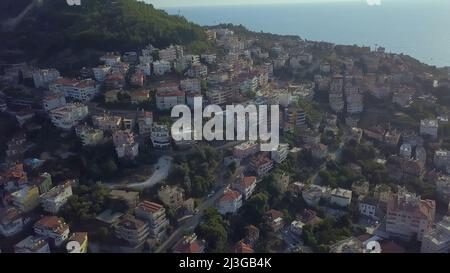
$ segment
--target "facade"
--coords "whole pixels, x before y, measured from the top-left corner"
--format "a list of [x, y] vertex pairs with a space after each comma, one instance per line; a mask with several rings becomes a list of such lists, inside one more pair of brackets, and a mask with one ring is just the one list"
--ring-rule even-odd
[[45, 211], [51, 214], [57, 214], [62, 206], [65, 205], [68, 200], [72, 195], [72, 185], [73, 181], [66, 181], [65, 183], [57, 186], [53, 188], [49, 191], [40, 196], [40, 201], [42, 206]]
[[103, 82], [108, 74], [110, 73], [111, 69], [111, 67], [107, 65], [101, 65], [93, 68], [92, 69], [94, 76], [95, 80], [99, 82]]
[[306, 112], [302, 109], [295, 107], [289, 107], [285, 109], [285, 111], [284, 130], [291, 132], [295, 132], [295, 129], [304, 128], [306, 125]]
[[78, 80], [63, 78], [58, 78], [57, 80], [50, 84], [49, 88], [51, 92], [58, 93], [63, 93], [66, 98], [70, 98], [82, 102], [86, 101], [90, 101], [94, 96], [98, 94], [99, 88], [95, 82], [90, 79], [82, 80]]
[[368, 217], [372, 219], [378, 219], [377, 214], [378, 207], [378, 203], [376, 199], [369, 198], [365, 198], [360, 201], [359, 202], [359, 206], [358, 206], [360, 214], [366, 217]]
[[151, 134], [151, 139], [153, 147], [158, 148], [166, 148], [170, 146], [171, 145], [171, 141], [169, 129], [167, 125], [153, 123]]
[[86, 105], [78, 103], [70, 103], [62, 107], [51, 110], [49, 115], [53, 124], [57, 127], [66, 130], [70, 130], [75, 126], [88, 115], [88, 108]]
[[156, 61], [154, 62], [153, 63], [153, 73], [158, 76], [161, 76], [171, 71], [171, 66], [170, 62], [164, 61]]
[[130, 92], [131, 103], [134, 104], [138, 104], [148, 102], [150, 99], [150, 94], [149, 90], [144, 90], [140, 91]]
[[398, 194], [392, 194], [387, 207], [386, 231], [394, 237], [398, 237], [407, 240], [411, 239], [411, 236], [415, 236], [419, 242], [421, 241], [424, 234], [431, 229], [435, 218], [436, 205], [434, 200], [424, 200], [412, 193], [407, 192], [404, 188], [399, 188]]
[[21, 213], [18, 209], [14, 208], [8, 208], [10, 209], [5, 209], [2, 211], [0, 211], [0, 235], [7, 237], [13, 236], [21, 232], [25, 224]]
[[265, 176], [274, 166], [273, 161], [271, 160], [267, 157], [263, 155], [259, 156], [255, 156], [250, 159], [250, 168], [254, 171], [255, 171], [259, 178], [260, 177]]
[[228, 189], [224, 193], [220, 198], [217, 203], [217, 208], [220, 214], [224, 214], [231, 213], [233, 214], [237, 212], [242, 205], [242, 194], [237, 191]]
[[114, 116], [105, 114], [106, 115], [100, 116], [92, 116], [93, 125], [101, 130], [106, 131], [115, 131], [120, 129], [123, 120], [124, 119], [118, 116]]
[[352, 191], [343, 189], [341, 188], [336, 188], [329, 191], [330, 198], [330, 203], [336, 205], [340, 207], [347, 207], [350, 205], [352, 196]]
[[246, 200], [248, 200], [254, 191], [256, 187], [257, 182], [257, 178], [253, 176], [244, 176], [243, 179], [238, 182], [233, 184], [233, 188], [237, 190], [238, 192], [242, 194], [243, 198]]
[[33, 183], [34, 185], [38, 187], [39, 191], [40, 196], [41, 195], [49, 191], [52, 187], [52, 178], [50, 174], [48, 173], [42, 173], [37, 177]]
[[169, 225], [169, 221], [166, 217], [166, 213], [164, 208], [162, 205], [149, 201], [145, 201], [140, 203], [137, 207], [135, 211], [136, 217], [145, 221], [148, 222], [149, 228], [149, 233], [152, 238], [160, 240], [165, 234], [166, 230]]
[[194, 64], [188, 69], [187, 73], [188, 77], [193, 78], [206, 78], [208, 74], [208, 69], [206, 65], [200, 64]]
[[196, 92], [201, 92], [201, 84], [199, 79], [193, 78], [191, 79], [185, 79], [180, 81], [180, 84], [181, 90], [187, 93]]
[[442, 176], [439, 176], [437, 181], [436, 182], [436, 192], [440, 200], [449, 203], [450, 201], [450, 176], [444, 175], [440, 175]]
[[139, 131], [139, 135], [147, 137], [151, 135], [153, 124], [153, 114], [152, 112], [144, 111], [140, 111], [142, 112], [138, 112], [137, 122], [138, 122]]
[[34, 232], [38, 235], [43, 237], [53, 242], [55, 246], [60, 246], [68, 239], [70, 231], [68, 224], [65, 223], [63, 219], [56, 216], [46, 216], [37, 221], [34, 225]]
[[168, 110], [172, 109], [175, 105], [185, 104], [185, 92], [179, 89], [179, 88], [178, 84], [165, 84], [159, 86], [156, 91], [156, 105], [158, 109], [163, 110]]
[[272, 209], [268, 211], [267, 211], [264, 217], [265, 219], [265, 221], [270, 227], [273, 232], [277, 232], [281, 230], [284, 226], [285, 225], [284, 220], [284, 216], [282, 212], [277, 210]]
[[149, 235], [149, 229], [147, 223], [138, 219], [131, 215], [126, 215], [122, 217], [115, 227], [115, 233], [117, 237], [126, 241], [133, 246], [139, 246], [144, 244]]
[[39, 204], [39, 191], [38, 187], [34, 186], [26, 186], [11, 194], [11, 200], [14, 206], [24, 212], [28, 212], [35, 209]]
[[85, 125], [80, 125], [75, 128], [76, 135], [80, 138], [83, 145], [86, 146], [92, 146], [96, 145], [100, 143], [104, 140], [104, 134], [102, 130], [93, 128], [89, 126]]
[[190, 235], [185, 236], [173, 247], [172, 252], [175, 253], [182, 253], [191, 254], [200, 253], [204, 253], [206, 244], [205, 242], [198, 239], [197, 240], [197, 236], [195, 233]]
[[43, 97], [43, 106], [46, 111], [49, 111], [63, 106], [66, 105], [66, 101], [65, 97], [63, 93], [57, 93]]
[[274, 162], [279, 164], [286, 160], [289, 153], [289, 145], [287, 144], [280, 144], [279, 146], [278, 144], [277, 150], [271, 151], [271, 158]]

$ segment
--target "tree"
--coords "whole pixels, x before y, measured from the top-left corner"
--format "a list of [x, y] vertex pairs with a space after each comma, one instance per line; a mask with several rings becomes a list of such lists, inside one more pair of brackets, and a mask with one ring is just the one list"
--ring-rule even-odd
[[201, 238], [203, 238], [207, 243], [207, 248], [209, 252], [218, 253], [227, 251], [228, 233], [229, 222], [225, 221], [215, 208], [211, 207], [205, 210], [204, 219], [197, 228], [197, 232]]

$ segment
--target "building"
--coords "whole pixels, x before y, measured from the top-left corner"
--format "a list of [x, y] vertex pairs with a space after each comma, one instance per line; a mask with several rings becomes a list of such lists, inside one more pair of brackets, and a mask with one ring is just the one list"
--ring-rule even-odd
[[136, 142], [135, 139], [134, 133], [128, 130], [118, 130], [113, 133], [113, 140], [115, 147], [117, 155], [120, 158], [130, 159], [132, 160], [136, 158], [138, 156], [139, 152], [139, 143]]
[[40, 196], [40, 201], [44, 211], [54, 215], [58, 213], [62, 206], [64, 206], [72, 195], [72, 185], [74, 181], [66, 181], [66, 182], [53, 188], [49, 191]]
[[139, 200], [139, 192], [133, 191], [116, 190], [112, 190], [109, 195], [109, 198], [113, 200], [121, 200], [125, 202], [130, 210], [134, 210], [138, 204]]
[[38, 187], [34, 186], [24, 186], [24, 187], [17, 191], [12, 193], [11, 196], [11, 200], [13, 205], [17, 208], [24, 212], [28, 212], [34, 210], [39, 204], [39, 191]]
[[434, 138], [437, 138], [438, 134], [438, 127], [439, 127], [437, 119], [425, 119], [420, 121], [420, 134], [423, 135], [428, 135]]
[[437, 181], [436, 182], [436, 192], [439, 199], [444, 202], [449, 203], [450, 201], [450, 176], [444, 175], [440, 175], [442, 176], [439, 176]]
[[156, 61], [154, 62], [153, 63], [153, 73], [158, 76], [161, 76], [171, 71], [171, 66], [170, 62], [164, 61]]
[[180, 104], [184, 104], [185, 96], [185, 92], [181, 90], [180, 91], [180, 87], [177, 83], [171, 82], [167, 83], [163, 83], [159, 85], [156, 89], [156, 104], [158, 108], [162, 110], [166, 110], [170, 109], [174, 106]]
[[81, 80], [77, 80], [64, 78], [59, 78], [48, 86], [51, 92], [58, 93], [63, 93], [66, 98], [70, 98], [82, 102], [86, 101], [90, 101], [94, 96], [98, 94], [99, 90], [99, 86], [97, 86], [96, 82], [90, 79]]
[[245, 176], [245, 177], [236, 183], [233, 184], [233, 188], [240, 192], [245, 200], [248, 200], [254, 191], [256, 187], [257, 182], [257, 178], [253, 176]]
[[66, 105], [66, 101], [65, 97], [63, 93], [56, 93], [44, 97], [43, 100], [43, 106], [46, 111], [49, 111], [63, 106]]
[[198, 239], [197, 240], [197, 236], [194, 232], [193, 234], [185, 236], [173, 247], [172, 252], [175, 253], [182, 254], [180, 253], [187, 254], [204, 253], [206, 244], [205, 242]]
[[276, 150], [272, 151], [271, 152], [271, 158], [274, 162], [279, 164], [286, 160], [289, 153], [289, 145], [287, 144], [279, 144]]
[[7, 237], [13, 236], [17, 234], [23, 230], [25, 223], [24, 219], [19, 209], [13, 208], [8, 208], [10, 209], [5, 209], [2, 211], [0, 211], [0, 235]]
[[421, 248], [421, 253], [449, 253], [450, 249], [450, 217], [447, 216], [440, 222], [436, 224], [436, 228], [430, 230], [425, 233], [423, 237]]
[[208, 69], [206, 65], [201, 64], [197, 63], [198, 64], [194, 64], [188, 69], [187, 74], [187, 76], [191, 78], [206, 78], [208, 74]]
[[204, 63], [208, 64], [212, 64], [216, 62], [217, 56], [216, 54], [201, 54], [201, 59]]
[[39, 190], [39, 194], [41, 195], [49, 191], [52, 187], [52, 178], [50, 174], [48, 173], [42, 173], [34, 180], [33, 185], [37, 186]]
[[66, 130], [70, 130], [75, 126], [88, 115], [88, 108], [86, 105], [78, 103], [70, 103], [66, 105], [52, 110], [51, 110], [49, 114], [52, 122], [56, 127]]
[[106, 65], [111, 66], [115, 64], [120, 63], [121, 59], [121, 56], [118, 54], [116, 54], [111, 52], [104, 55], [105, 56], [100, 57], [100, 61], [104, 63]]
[[302, 197], [306, 204], [313, 207], [314, 206], [318, 205], [320, 200], [321, 200], [325, 193], [326, 189], [323, 187], [316, 185], [310, 185], [312, 186], [305, 187], [302, 192]]
[[362, 241], [357, 238], [352, 236], [346, 239], [340, 241], [330, 246], [330, 253], [365, 253], [367, 252], [365, 247]]
[[139, 130], [139, 135], [146, 137], [148, 137], [151, 135], [153, 124], [153, 113], [151, 112], [145, 111], [143, 110], [139, 112], [138, 113], [137, 121]]
[[250, 159], [250, 168], [256, 173], [258, 177], [260, 177], [264, 176], [269, 173], [269, 172], [274, 166], [273, 161], [264, 155], [258, 155], [260, 156], [255, 156]]
[[105, 81], [106, 77], [110, 72], [111, 70], [111, 66], [105, 65], [102, 65], [92, 68], [93, 73], [96, 81], [101, 82]]
[[233, 89], [228, 86], [224, 85], [212, 85], [214, 86], [210, 86], [206, 92], [206, 97], [208, 100], [209, 104], [221, 105], [225, 104], [231, 101], [233, 97], [234, 93]]
[[450, 165], [450, 151], [440, 149], [435, 151], [433, 162], [435, 167], [441, 169], [445, 171], [447, 171]]
[[171, 62], [177, 60], [175, 59], [180, 58], [184, 56], [183, 47], [179, 45], [170, 45], [170, 46], [164, 49], [159, 50], [159, 59], [163, 61]]
[[89, 126], [85, 125], [80, 125], [75, 128], [76, 135], [80, 138], [83, 145], [84, 146], [92, 146], [96, 145], [100, 143], [104, 140], [104, 134], [102, 130], [93, 128]]
[[231, 213], [233, 214], [237, 212], [242, 205], [242, 194], [237, 191], [229, 189], [227, 189], [217, 202], [217, 208], [220, 214], [224, 214]]
[[347, 207], [350, 205], [352, 197], [352, 191], [340, 188], [334, 188], [329, 191], [330, 201], [329, 199], [330, 204], [336, 205], [340, 207]]
[[34, 83], [35, 88], [48, 88], [50, 83], [51, 83], [56, 80], [60, 77], [60, 73], [55, 69], [40, 69], [33, 71], [32, 75]]
[[192, 93], [192, 92], [196, 93], [197, 92], [201, 92], [201, 83], [199, 79], [193, 78], [191, 79], [185, 79], [180, 81], [180, 84], [181, 90], [187, 93]]
[[184, 190], [181, 188], [176, 186], [164, 185], [166, 186], [161, 186], [161, 187], [158, 191], [158, 196], [161, 201], [167, 206], [171, 208], [176, 209], [182, 206], [184, 201]]
[[362, 112], [364, 107], [363, 102], [363, 96], [360, 92], [360, 88], [357, 86], [351, 85], [347, 85], [345, 88], [345, 97], [346, 101], [347, 113], [353, 114], [357, 114]]
[[153, 147], [158, 148], [166, 148], [170, 146], [171, 144], [170, 132], [168, 126], [166, 125], [161, 124], [153, 123], [151, 134], [151, 139]]
[[41, 236], [37, 236], [31, 235], [26, 238], [18, 243], [14, 246], [14, 253], [50, 253], [50, 249], [48, 243], [48, 241], [43, 237]]
[[131, 103], [134, 104], [138, 104], [148, 102], [150, 99], [150, 91], [148, 90], [140, 90], [142, 91], [137, 91], [129, 93], [131, 99]]
[[250, 156], [254, 155], [259, 152], [259, 144], [255, 142], [249, 141], [240, 144], [236, 146], [234, 146], [233, 151], [233, 156], [240, 159], [243, 159]]
[[360, 214], [366, 217], [376, 220], [378, 219], [377, 214], [379, 206], [377, 200], [373, 198], [369, 198], [367, 197], [359, 201], [359, 205], [358, 206]]
[[142, 201], [137, 207], [135, 211], [136, 217], [145, 221], [148, 222], [149, 230], [150, 237], [160, 240], [162, 239], [166, 232], [167, 227], [169, 226], [169, 222], [166, 216], [165, 208], [161, 205], [153, 202], [147, 201]]
[[266, 212], [264, 217], [265, 221], [273, 232], [277, 232], [281, 230], [284, 226], [284, 214], [280, 211], [272, 209]]
[[293, 132], [297, 129], [303, 128], [306, 127], [306, 118], [307, 116], [305, 111], [304, 110], [297, 107], [291, 107], [293, 106], [285, 108], [285, 112], [284, 129], [285, 130], [289, 132]]
[[34, 232], [39, 235], [51, 241], [55, 246], [59, 247], [68, 239], [70, 231], [68, 224], [65, 223], [63, 219], [56, 216], [46, 216], [37, 221], [34, 225]]
[[243, 254], [244, 253], [254, 253], [254, 251], [252, 247], [241, 240], [233, 247], [233, 253]]
[[86, 232], [74, 232], [70, 237], [68, 241], [71, 242], [75, 242], [77, 243], [77, 247], [73, 247], [73, 245], [72, 244], [68, 244], [66, 245], [66, 249], [68, 253], [87, 253], [88, 249], [88, 233]]
[[400, 146], [400, 150], [399, 155], [404, 158], [407, 159], [411, 158], [412, 156], [412, 146], [410, 144], [406, 143], [405, 143]]
[[392, 194], [388, 202], [387, 208], [386, 231], [394, 237], [398, 237], [405, 240], [410, 240], [412, 236], [416, 237], [418, 241], [422, 240], [423, 235], [431, 229], [435, 218], [436, 205], [434, 200], [424, 200], [412, 193], [406, 191], [406, 189], [399, 187], [398, 193]]
[[115, 131], [120, 129], [123, 121], [123, 118], [118, 116], [114, 116], [105, 114], [102, 116], [92, 116], [93, 125], [101, 130], [106, 131], [111, 131], [109, 132]]
[[320, 143], [319, 144], [315, 144], [311, 146], [311, 149], [312, 157], [319, 160], [324, 159], [328, 154], [328, 149], [327, 145]]
[[115, 235], [120, 239], [124, 240], [133, 246], [140, 246], [144, 244], [149, 235], [149, 228], [147, 223], [138, 219], [131, 215], [124, 215], [115, 226]]

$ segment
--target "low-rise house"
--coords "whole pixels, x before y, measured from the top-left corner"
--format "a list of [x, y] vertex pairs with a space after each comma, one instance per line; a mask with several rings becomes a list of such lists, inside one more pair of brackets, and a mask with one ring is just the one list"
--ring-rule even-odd
[[255, 189], [257, 181], [257, 178], [253, 176], [245, 176], [247, 177], [243, 177], [243, 179], [233, 184], [233, 188], [240, 192], [246, 201], [247, 200], [248, 200], [250, 196], [251, 196]]
[[140, 90], [142, 91], [138, 91], [132, 92], [129, 94], [131, 99], [131, 103], [134, 104], [138, 104], [148, 102], [150, 99], [150, 94], [149, 90]]
[[273, 161], [268, 158], [267, 156], [263, 155], [258, 155], [260, 156], [255, 156], [250, 159], [250, 168], [256, 173], [258, 177], [260, 177], [264, 176], [270, 172], [274, 166]]
[[58, 247], [62, 245], [68, 238], [70, 232], [69, 225], [65, 223], [63, 219], [56, 216], [46, 216], [37, 221], [34, 225], [34, 232], [38, 235], [42, 236], [47, 239], [51, 241], [54, 245]]
[[19, 210], [15, 208], [8, 208], [10, 209], [5, 209], [2, 211], [0, 211], [0, 235], [4, 236], [5, 237], [9, 237], [17, 234], [22, 231], [23, 228], [25, 224], [24, 218]]
[[233, 247], [233, 253], [239, 253], [237, 254], [248, 253], [254, 253], [254, 251], [252, 247], [241, 240]]
[[166, 186], [161, 186], [161, 187], [158, 191], [158, 196], [161, 201], [167, 206], [174, 209], [180, 208], [183, 204], [184, 200], [184, 190], [181, 188], [176, 186], [164, 185]]
[[201, 92], [201, 83], [199, 79], [193, 78], [191, 79], [185, 79], [180, 81], [180, 84], [181, 90], [187, 93], [196, 92]]
[[24, 187], [17, 191], [12, 193], [11, 196], [11, 200], [13, 205], [19, 209], [24, 212], [28, 212], [35, 209], [39, 204], [39, 191], [38, 187], [34, 186], [24, 186]]
[[131, 215], [124, 215], [120, 220], [115, 227], [115, 235], [119, 238], [124, 240], [128, 243], [133, 246], [140, 246], [144, 244], [149, 235], [149, 229], [147, 223], [138, 219]]
[[242, 205], [242, 194], [237, 191], [229, 189], [224, 192], [224, 193], [219, 199], [217, 203], [217, 208], [220, 214], [224, 214], [231, 213], [233, 214], [237, 212]]
[[151, 237], [158, 240], [162, 239], [166, 232], [167, 227], [169, 226], [169, 222], [166, 216], [165, 208], [161, 205], [153, 202], [147, 201], [142, 201], [137, 207], [135, 211], [136, 217], [143, 220], [148, 222], [149, 228], [149, 232]]
[[51, 110], [49, 114], [52, 122], [55, 126], [66, 130], [70, 130], [75, 126], [82, 120], [87, 117], [88, 113], [88, 108], [86, 105], [77, 103], [71, 103], [62, 107]]
[[31, 235], [26, 238], [18, 243], [14, 246], [14, 253], [50, 253], [50, 248], [47, 239], [41, 236], [40, 236]]
[[277, 210], [272, 209], [266, 212], [264, 217], [265, 221], [269, 227], [270, 227], [273, 232], [277, 232], [283, 228], [284, 226], [284, 216], [282, 212]]
[[173, 247], [172, 252], [175, 253], [191, 254], [200, 253], [204, 253], [206, 244], [205, 241], [200, 241], [202, 240], [197, 239], [197, 235], [195, 233], [190, 235], [185, 236]]
[[74, 181], [66, 181], [66, 182], [53, 188], [49, 191], [41, 195], [40, 200], [42, 206], [45, 211], [51, 214], [57, 214], [61, 208], [61, 207], [65, 205], [68, 200], [72, 195], [72, 185]]

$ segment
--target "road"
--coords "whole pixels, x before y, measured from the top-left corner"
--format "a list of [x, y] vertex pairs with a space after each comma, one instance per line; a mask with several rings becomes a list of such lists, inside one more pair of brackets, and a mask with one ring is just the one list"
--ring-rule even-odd
[[153, 173], [146, 181], [142, 182], [127, 184], [127, 188], [133, 189], [140, 190], [150, 187], [151, 187], [159, 183], [168, 177], [170, 169], [172, 165], [172, 157], [168, 156], [164, 156], [160, 157], [156, 165], [155, 166], [155, 170]]

